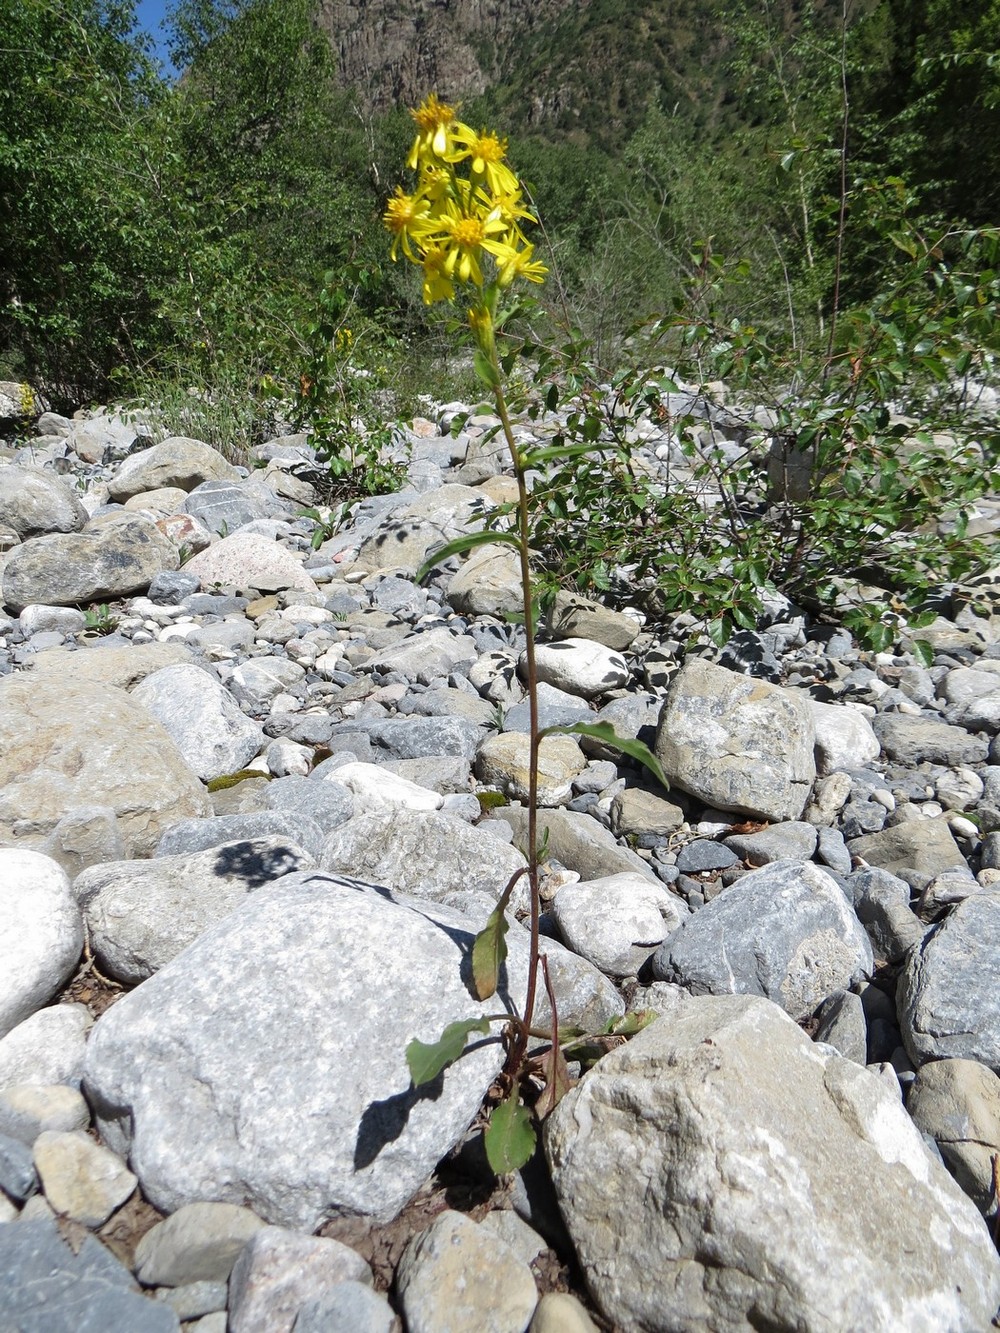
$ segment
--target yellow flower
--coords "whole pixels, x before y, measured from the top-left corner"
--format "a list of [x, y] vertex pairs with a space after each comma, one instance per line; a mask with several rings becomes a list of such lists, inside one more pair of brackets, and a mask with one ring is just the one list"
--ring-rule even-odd
[[449, 127], [455, 121], [456, 109], [450, 105], [439, 102], [435, 93], [431, 93], [417, 109], [410, 111], [411, 117], [416, 121], [419, 131], [411, 148], [406, 165], [415, 170], [422, 160], [432, 155], [443, 160], [449, 150]]
[[446, 253], [445, 268], [449, 276], [464, 283], [471, 282], [478, 286], [483, 286], [483, 277], [479, 260], [482, 249], [495, 254], [505, 254], [509, 246], [498, 239], [499, 234], [507, 231], [507, 224], [496, 209], [488, 210], [476, 194], [464, 190], [464, 208], [453, 199], [446, 200], [436, 221], [442, 245]]
[[542, 263], [532, 260], [534, 246], [528, 243], [519, 251], [514, 251], [498, 265], [497, 283], [502, 288], [509, 286], [516, 278], [521, 277], [535, 283], [542, 283], [548, 270]]
[[400, 245], [406, 257], [415, 262], [419, 262], [410, 244], [412, 233], [416, 223], [428, 217], [428, 208], [426, 202], [420, 196], [406, 194], [397, 186], [394, 196], [389, 199], [383, 218], [384, 224], [394, 237], [391, 252], [392, 259], [396, 261]]
[[502, 140], [492, 132], [484, 130], [477, 134], [468, 126], [458, 121], [451, 136], [455, 142], [465, 146], [461, 150], [450, 155], [452, 161], [471, 159], [473, 177], [485, 180], [494, 195], [507, 195], [518, 192], [518, 182], [513, 172], [504, 162], [507, 146], [507, 139]]
[[447, 255], [445, 250], [439, 247], [426, 249], [422, 259], [423, 277], [423, 302], [429, 305], [439, 300], [452, 300], [455, 293], [454, 283], [445, 270]]

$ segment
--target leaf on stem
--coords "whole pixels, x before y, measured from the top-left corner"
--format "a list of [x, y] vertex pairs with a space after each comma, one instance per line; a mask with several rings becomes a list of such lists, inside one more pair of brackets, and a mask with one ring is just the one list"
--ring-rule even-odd
[[489, 1021], [485, 1018], [456, 1021], [447, 1025], [437, 1042], [425, 1043], [417, 1039], [411, 1040], [406, 1049], [406, 1058], [413, 1086], [418, 1087], [433, 1080], [445, 1068], [459, 1058], [470, 1035], [474, 1032], [489, 1035]]
[[636, 739], [625, 738], [618, 735], [610, 723], [574, 723], [566, 725], [547, 727], [540, 732], [541, 737], [554, 734], [577, 734], [587, 736], [613, 746], [643, 765], [655, 776], [665, 789], [670, 790], [670, 784], [657, 758], [644, 743]]
[[416, 576], [417, 583], [422, 582], [436, 565], [456, 554], [462, 554], [483, 545], [494, 544], [506, 544], [517, 548], [519, 544], [515, 534], [485, 530], [467, 534], [433, 550], [418, 570]]
[[493, 390], [499, 388], [501, 383], [499, 373], [496, 366], [490, 357], [485, 354], [481, 349], [477, 348], [474, 354], [474, 369], [479, 379], [488, 387]]
[[529, 1109], [520, 1102], [519, 1087], [515, 1084], [504, 1100], [498, 1104], [494, 1110], [484, 1136], [484, 1144], [489, 1164], [496, 1175], [504, 1175], [518, 1170], [528, 1162], [534, 1152], [536, 1141], [536, 1132]]
[[505, 914], [515, 885], [525, 870], [519, 870], [512, 876], [485, 925], [475, 938], [471, 957], [473, 984], [477, 998], [484, 1001], [496, 993], [500, 970], [507, 956], [505, 937], [509, 927]]

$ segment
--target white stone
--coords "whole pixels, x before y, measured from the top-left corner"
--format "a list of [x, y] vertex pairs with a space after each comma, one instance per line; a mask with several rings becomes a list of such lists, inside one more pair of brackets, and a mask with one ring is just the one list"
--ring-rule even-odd
[[[568, 638], [557, 642], [536, 645], [536, 667], [539, 680], [575, 695], [589, 699], [626, 685], [630, 675], [628, 666], [621, 654], [593, 640], [577, 638]], [[523, 677], [526, 667], [523, 653], [519, 663], [519, 669]]]
[[3, 942], [3, 966], [0, 970], [0, 1038], [45, 1005], [67, 980], [75, 968], [83, 947], [83, 925], [80, 912], [71, 894], [68, 876], [54, 860], [37, 852], [8, 847], [0, 848], [0, 938]]

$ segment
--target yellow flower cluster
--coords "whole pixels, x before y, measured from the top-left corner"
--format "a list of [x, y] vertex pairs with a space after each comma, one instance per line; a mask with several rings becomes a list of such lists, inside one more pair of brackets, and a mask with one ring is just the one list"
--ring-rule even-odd
[[400, 252], [423, 268], [423, 297], [426, 304], [454, 299], [456, 284], [471, 284], [482, 291], [487, 284], [483, 269], [484, 255], [491, 258], [496, 285], [507, 288], [518, 276], [539, 284], [548, 270], [533, 258], [534, 246], [525, 239], [520, 223], [536, 221], [523, 202], [520, 183], [505, 161], [507, 143], [488, 130], [477, 133], [457, 119], [455, 108], [443, 103], [432, 92], [412, 114], [418, 131], [406, 163], [419, 174], [415, 191], [408, 194], [398, 187], [384, 214], [385, 225], [393, 235], [392, 256], [395, 260]]

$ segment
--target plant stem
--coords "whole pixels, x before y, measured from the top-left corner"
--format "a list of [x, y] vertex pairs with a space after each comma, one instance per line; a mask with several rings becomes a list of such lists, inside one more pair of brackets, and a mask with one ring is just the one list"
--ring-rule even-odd
[[518, 491], [518, 548], [526, 645], [525, 654], [529, 708], [529, 773], [527, 853], [530, 906], [530, 949], [526, 996], [522, 1027], [515, 1044], [518, 1067], [522, 1060], [532, 1020], [536, 995], [539, 958], [539, 902], [537, 844], [537, 803], [539, 738], [534, 616], [529, 551], [528, 496], [525, 473], [513, 434], [495, 349], [491, 349], [491, 357], [496, 373], [494, 396], [513, 465]]

